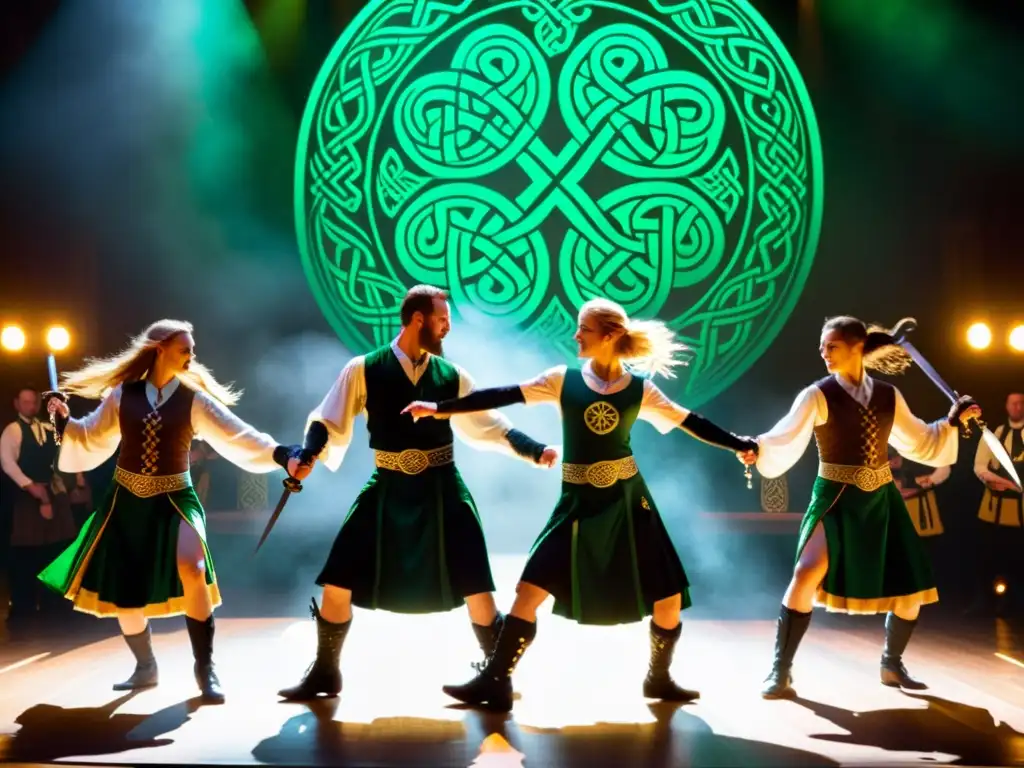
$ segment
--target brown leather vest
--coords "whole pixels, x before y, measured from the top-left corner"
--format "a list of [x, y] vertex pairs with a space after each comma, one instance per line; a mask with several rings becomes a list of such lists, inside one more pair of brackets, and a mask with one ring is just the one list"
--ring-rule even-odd
[[844, 465], [878, 468], [888, 465], [888, 441], [894, 419], [895, 403], [895, 388], [891, 385], [874, 379], [871, 399], [867, 407], [861, 406], [839, 383], [832, 375], [815, 382], [827, 401], [828, 418], [825, 424], [815, 427], [814, 431], [821, 462]]
[[159, 408], [154, 408], [147, 399], [145, 380], [123, 385], [119, 411], [119, 419], [122, 441], [117, 465], [123, 469], [136, 474], [151, 476], [174, 475], [189, 472], [189, 454], [194, 432], [191, 422], [191, 412], [195, 393], [181, 383]]

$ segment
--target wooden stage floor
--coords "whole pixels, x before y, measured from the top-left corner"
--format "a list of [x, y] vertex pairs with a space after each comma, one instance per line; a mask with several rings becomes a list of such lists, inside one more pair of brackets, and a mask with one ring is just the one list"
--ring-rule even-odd
[[441, 683], [466, 679], [479, 653], [463, 610], [440, 616], [412, 617], [357, 611], [343, 658], [345, 689], [341, 698], [308, 705], [279, 702], [274, 692], [302, 675], [315, 645], [315, 627], [309, 618], [233, 618], [226, 610], [218, 622], [216, 659], [229, 700], [222, 706], [198, 706], [191, 674], [191, 654], [182, 618], [155, 623], [154, 645], [162, 670], [161, 686], [134, 696], [113, 693], [111, 683], [131, 673], [131, 658], [113, 623], [76, 615], [57, 632], [10, 634], [0, 646], [0, 760], [23, 764], [118, 765], [177, 764], [571, 768], [605, 766], [1024, 765], [1024, 646], [1005, 622], [957, 629], [924, 620], [906, 658], [912, 673], [931, 683], [922, 696], [880, 686], [877, 667], [882, 638], [881, 617], [835, 617], [817, 613], [796, 663], [798, 701], [764, 701], [757, 691], [770, 663], [774, 634], [772, 621], [687, 620], [673, 671], [680, 683], [702, 691], [700, 702], [680, 707], [646, 702], [639, 690], [647, 659], [646, 625], [605, 628], [579, 627], [542, 614], [538, 637], [516, 672], [517, 701], [508, 717], [455, 708], [440, 690]]

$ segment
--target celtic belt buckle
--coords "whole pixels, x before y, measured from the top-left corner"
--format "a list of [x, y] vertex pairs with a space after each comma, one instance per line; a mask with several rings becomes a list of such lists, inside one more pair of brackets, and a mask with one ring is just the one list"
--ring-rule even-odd
[[859, 467], [854, 474], [854, 484], [866, 491], [873, 491], [880, 487], [880, 478], [878, 473], [866, 467]]
[[406, 449], [401, 452], [398, 457], [398, 463], [399, 467], [404, 474], [415, 475], [419, 474], [429, 466], [429, 460], [427, 454], [423, 451], [416, 449]]
[[595, 487], [602, 488], [610, 487], [618, 480], [618, 462], [614, 461], [603, 461], [589, 465], [586, 470], [586, 477], [588, 482]]

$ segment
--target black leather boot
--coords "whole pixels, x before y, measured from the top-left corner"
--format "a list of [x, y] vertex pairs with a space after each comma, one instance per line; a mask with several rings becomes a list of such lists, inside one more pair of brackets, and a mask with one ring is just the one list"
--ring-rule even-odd
[[472, 664], [478, 670], [482, 669], [485, 664], [487, 659], [494, 653], [504, 620], [504, 616], [499, 611], [491, 624], [486, 626], [473, 623], [472, 626], [482, 652], [484, 657], [484, 661]]
[[340, 654], [352, 620], [342, 623], [332, 623], [321, 617], [316, 600], [312, 599], [310, 608], [311, 616], [316, 620], [318, 636], [317, 654], [314, 661], [307, 669], [302, 679], [297, 685], [280, 690], [277, 694], [286, 700], [299, 701], [315, 699], [320, 695], [336, 696], [342, 691], [342, 677], [340, 669]]
[[124, 681], [113, 685], [113, 690], [118, 691], [139, 690], [154, 687], [158, 684], [158, 669], [156, 660], [152, 649], [150, 626], [147, 622], [146, 628], [140, 633], [133, 635], [122, 635], [136, 660], [136, 667], [131, 677]]
[[885, 647], [881, 658], [880, 675], [882, 684], [892, 687], [899, 687], [911, 690], [922, 690], [927, 689], [927, 685], [911, 677], [908, 673], [902, 661], [902, 655], [917, 624], [917, 620], [910, 621], [900, 618], [891, 612], [887, 616], [885, 624], [886, 632]]
[[794, 698], [796, 693], [792, 686], [791, 668], [795, 654], [811, 620], [811, 612], [804, 613], [792, 610], [783, 605], [778, 619], [775, 652], [772, 670], [766, 679], [761, 695], [767, 699]]
[[215, 670], [212, 658], [214, 631], [214, 618], [211, 614], [206, 620], [202, 621], [186, 616], [186, 623], [195, 661], [194, 666], [195, 681], [201, 692], [202, 698], [207, 703], [219, 704], [225, 702], [225, 697]]
[[443, 691], [448, 695], [464, 703], [506, 712], [512, 709], [513, 693], [511, 677], [518, 662], [536, 635], [536, 624], [508, 614], [504, 619], [500, 634], [494, 651], [475, 678], [464, 684], [443, 686]]
[[699, 692], [680, 687], [671, 678], [670, 671], [674, 650], [681, 635], [682, 627], [681, 623], [672, 631], [658, 626], [652, 618], [650, 622], [650, 656], [649, 669], [643, 684], [643, 693], [646, 698], [677, 702], [686, 702], [699, 699]]

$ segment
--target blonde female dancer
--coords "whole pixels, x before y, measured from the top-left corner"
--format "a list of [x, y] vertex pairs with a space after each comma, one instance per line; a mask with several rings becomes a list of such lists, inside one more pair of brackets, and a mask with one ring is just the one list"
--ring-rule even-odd
[[553, 594], [554, 613], [582, 624], [606, 625], [636, 622], [650, 616], [650, 668], [642, 686], [645, 697], [677, 701], [696, 700], [700, 693], [677, 686], [669, 674], [673, 652], [681, 633], [680, 612], [690, 605], [689, 583], [683, 566], [631, 451], [631, 430], [637, 419], [648, 421], [664, 434], [679, 428], [703, 441], [733, 451], [752, 464], [756, 443], [725, 431], [668, 399], [652, 381], [652, 375], [670, 375], [683, 348], [661, 322], [629, 319], [621, 306], [606, 300], [592, 300], [580, 309], [575, 337], [583, 367], [558, 366], [519, 386], [488, 389], [439, 403], [415, 402], [404, 409], [416, 418], [489, 409], [519, 403], [553, 403], [561, 409], [563, 436], [562, 494], [548, 522], [534, 544], [517, 589], [517, 596], [494, 650], [476, 677], [465, 685], [445, 686], [444, 691], [460, 701], [506, 711], [512, 706], [511, 673], [536, 633], [536, 611]]
[[[194, 654], [194, 676], [205, 700], [219, 704], [225, 699], [213, 665], [214, 608], [222, 602], [206, 535], [205, 514], [190, 480], [189, 456], [192, 439], [201, 436], [221, 455], [246, 471], [263, 474], [284, 466], [297, 480], [307, 476], [316, 453], [284, 446], [237, 418], [226, 406], [238, 402], [238, 393], [219, 383], [208, 369], [196, 362], [192, 324], [175, 320], [160, 320], [147, 328], [119, 355], [89, 362], [83, 369], [64, 376], [62, 393], [51, 393], [47, 409], [56, 416], [62, 433], [59, 469], [66, 472], [87, 472], [107, 460], [120, 447], [114, 479], [102, 502], [82, 528], [75, 542], [39, 575], [40, 580], [72, 601], [76, 610], [100, 617], [116, 617], [125, 639], [137, 662], [133, 675], [113, 689], [132, 690], [157, 685], [158, 665], [152, 651], [149, 618], [184, 615]], [[101, 400], [99, 407], [83, 419], [70, 419], [64, 392]]]

